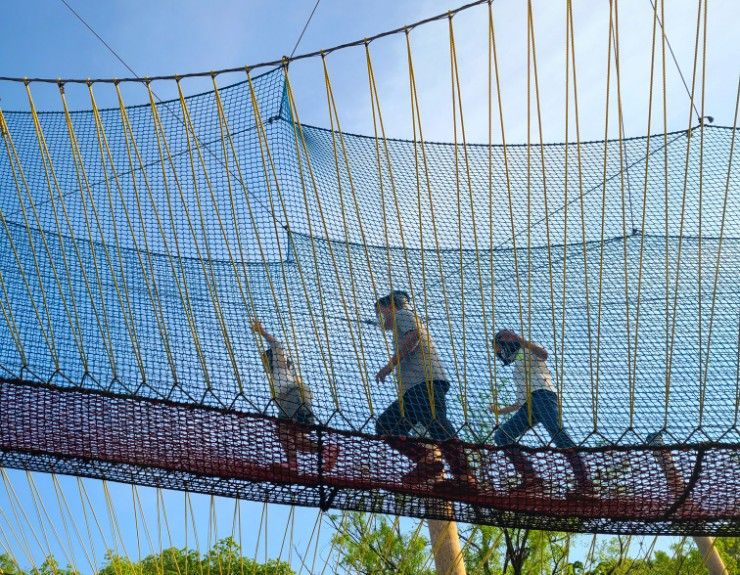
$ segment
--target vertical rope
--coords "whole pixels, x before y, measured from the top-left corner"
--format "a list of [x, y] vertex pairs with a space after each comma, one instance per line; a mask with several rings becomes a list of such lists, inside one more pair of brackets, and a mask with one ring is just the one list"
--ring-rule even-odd
[[4, 210], [0, 209], [0, 218], [23, 283], [28, 297], [28, 302], [32, 307], [40, 330], [53, 362], [56, 373], [60, 370], [59, 354], [57, 349], [53, 327], [46, 297], [46, 291], [42, 277], [35, 245], [23, 198], [23, 189], [27, 187], [27, 182], [14, 143], [3, 114], [0, 109], [0, 125], [9, 165], [23, 220], [23, 227], [25, 231], [33, 261], [34, 272], [39, 283], [42, 306], [46, 317], [46, 324], [45, 324], [36, 301], [33, 290], [27, 275], [7, 219]]
[[57, 258], [53, 255], [40, 219], [39, 213], [29, 187], [27, 191], [27, 197], [51, 267], [71, 333], [77, 349], [85, 375], [89, 372], [89, 365], [80, 323], [77, 300], [70, 268], [64, 245], [65, 239], [62, 234], [53, 191], [55, 177], [51, 157], [46, 142], [40, 120], [37, 113], [29, 85], [27, 83], [26, 92], [31, 114], [34, 123], [35, 133], [44, 171], [46, 186], [48, 192], [59, 245], [62, 266], [64, 271], [68, 293], [67, 298], [56, 265]]
[[609, 9], [608, 40], [607, 55], [605, 101], [605, 115], [603, 161], [601, 208], [599, 270], [597, 300], [596, 341], [596, 369], [595, 386], [592, 390], [594, 432], [598, 431], [598, 416], [599, 400], [601, 334], [602, 304], [606, 215], [608, 158], [608, 149], [609, 143], [608, 139], [611, 86], [614, 15], [614, 9], [613, 0], [609, 0]]
[[[488, 315], [485, 299], [481, 260], [475, 204], [473, 194], [473, 187], [467, 137], [465, 128], [462, 97], [454, 33], [453, 21], [450, 16], [449, 24], [450, 41], [454, 75], [453, 100], [456, 98], [459, 109], [460, 124], [465, 172], [466, 185], [468, 194], [475, 258], [481, 309], [484, 341], [488, 371], [492, 378], [491, 334], [489, 332], [487, 319]], [[465, 319], [465, 302], [464, 295], [461, 299], [462, 317], [463, 374], [466, 389], [465, 400], [465, 408], [467, 412], [467, 376]], [[461, 259], [461, 282], [464, 274], [462, 270], [463, 261], [462, 252], [462, 236], [460, 231]], [[456, 148], [456, 182], [459, 197], [459, 181], [457, 177], [457, 146]], [[463, 211], [459, 211], [458, 222], [460, 223]], [[489, 179], [490, 177], [490, 143], [489, 145]], [[461, 283], [461, 294], [464, 294], [464, 287]], [[454, 117], [453, 124], [457, 125]], [[493, 245], [491, 240], [491, 251]]]
[[[290, 246], [293, 241], [286, 203], [280, 185], [272, 153], [269, 147], [267, 135], [249, 70], [247, 70], [247, 78], [250, 91], [250, 98], [258, 132], [263, 169], [270, 207], [273, 214], [276, 241], [278, 245], [278, 250], [282, 255], [282, 251], [277, 228], [277, 219], [274, 202], [272, 181], [274, 185], [275, 193], [284, 217], [284, 228], [287, 234], [287, 240]], [[285, 267], [285, 258], [281, 256], [280, 267], [283, 279], [290, 328], [293, 341], [297, 341], [296, 331], [290, 292], [288, 285], [287, 273]], [[329, 385], [336, 410], [339, 410], [339, 398], [335, 382], [330, 381]], [[300, 259], [297, 255], [297, 249], [296, 254], [296, 268], [306, 291]], [[307, 393], [300, 377], [298, 382], [303, 394]], [[300, 374], [300, 362], [296, 361], [297, 365]], [[324, 297], [320, 290], [319, 297]], [[269, 175], [272, 172], [272, 180]]]
[[[63, 200], [64, 196], [55, 177], [56, 186], [69, 231], [91, 304], [111, 367], [111, 374], [113, 379], [118, 379], [116, 359], [112, 341], [110, 323], [103, 289], [102, 274], [97, 259], [95, 244], [93, 239], [86, 197], [92, 197], [88, 179], [85, 170], [74, 127], [67, 103], [64, 87], [60, 84], [59, 89], [75, 171], [76, 178], [79, 191], [86, 231], [89, 244], [101, 309], [100, 315], [97, 308], [87, 275], [86, 267], [75, 239], [73, 227]], [[105, 246], [104, 240], [101, 244]]]
[[[110, 181], [112, 180], [124, 213], [126, 225], [131, 238], [160, 336], [164, 347], [174, 386], [178, 384], [179, 379], [174, 358], [169, 341], [169, 336], [153, 263], [147, 229], [143, 215], [136, 177], [137, 172], [132, 157], [132, 152], [138, 156], [138, 150], [119, 87], [116, 88], [119, 110], [135, 202], [141, 225], [141, 239], [144, 249], [144, 255], [140, 251], [137, 231], [124, 194], [123, 183], [116, 166], [100, 112], [99, 112], [92, 85], [88, 85], [88, 89], [94, 117], [102, 170], [105, 175], [106, 190], [110, 214], [115, 214], [114, 199]], [[118, 256], [121, 278], [121, 288], [116, 289], [123, 292], [125, 304], [121, 300], [121, 307], [142, 380], [147, 382], [147, 376], [132, 304], [129, 280], [124, 258], [120, 232], [116, 223], [117, 218], [113, 217], [111, 221], [114, 242]], [[140, 163], [140, 172], [147, 188], [149, 184], [146, 171]], [[116, 286], [118, 282], [114, 268], [111, 261], [111, 276]], [[111, 173], [113, 178], [108, 178], [108, 169]], [[143, 255], [147, 256], [147, 262], [144, 261]], [[100, 231], [102, 237], [102, 227]]]
[[[640, 229], [640, 242], [638, 262], [638, 273], [636, 291], [634, 349], [632, 372], [632, 377], [636, 387], [637, 379], [637, 364], [639, 345], [639, 336], [643, 273], [644, 267], [644, 255], [645, 233], [647, 210], [650, 157], [651, 131], [653, 107], [653, 92], [655, 73], [655, 44], [657, 24], [657, 7], [653, 12], [650, 76], [648, 95], [648, 106], [646, 136], [645, 165], [643, 182], [642, 211]], [[631, 400], [629, 419], [630, 428], [634, 423], [634, 404]]]

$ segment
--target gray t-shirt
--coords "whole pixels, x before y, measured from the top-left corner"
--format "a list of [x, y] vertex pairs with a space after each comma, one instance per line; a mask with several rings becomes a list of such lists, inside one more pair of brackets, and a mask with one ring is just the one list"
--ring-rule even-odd
[[405, 357], [401, 361], [396, 370], [396, 374], [403, 393], [418, 384], [430, 381], [448, 381], [447, 375], [434, 343], [425, 325], [418, 319], [413, 311], [409, 309], [397, 309], [393, 334], [394, 344], [394, 351], [398, 353], [398, 343], [407, 332], [415, 330], [419, 334], [419, 344]]

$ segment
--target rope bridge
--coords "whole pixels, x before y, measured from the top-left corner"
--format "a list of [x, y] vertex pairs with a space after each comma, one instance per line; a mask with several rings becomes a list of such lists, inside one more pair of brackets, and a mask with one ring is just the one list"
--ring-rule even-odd
[[[740, 391], [740, 293], [740, 207], [737, 203], [736, 127], [699, 126], [678, 132], [591, 142], [567, 135], [565, 144], [472, 144], [467, 142], [451, 15], [449, 20], [454, 132], [450, 144], [424, 141], [409, 31], [405, 31], [414, 140], [387, 138], [369, 42], [364, 47], [375, 133], [365, 136], [342, 132], [325, 53], [321, 55], [330, 125], [325, 129], [301, 123], [286, 62], [221, 89], [214, 72], [210, 92], [185, 97], [180, 78], [171, 78], [180, 97], [160, 102], [147, 80], [137, 84], [149, 103], [127, 107], [120, 82], [111, 85], [119, 106], [102, 110], [96, 103], [96, 82], [88, 82], [89, 110], [69, 111], [63, 82], [58, 83], [61, 112], [38, 112], [27, 82], [28, 111], [0, 111], [3, 154], [0, 160], [0, 368], [0, 465], [265, 501], [568, 531], [738, 535], [740, 500], [737, 485]], [[407, 291], [419, 319], [428, 327], [451, 380], [446, 409], [481, 488], [440, 495], [430, 484], [401, 482], [412, 463], [376, 435], [376, 419], [400, 394], [393, 383], [376, 384], [374, 375], [395, 351], [374, 322], [374, 302], [393, 288]], [[537, 427], [518, 444], [544, 481], [540, 489], [512, 490], [512, 463], [492, 435], [506, 416], [488, 407], [514, 402], [512, 374], [497, 361], [491, 339], [504, 325], [547, 347], [560, 416], [595, 484], [596, 498], [572, 497], [569, 458]], [[264, 372], [262, 338], [249, 329], [249, 318], [259, 318], [290, 351], [296, 373], [313, 395], [310, 427], [280, 419], [275, 384]], [[275, 468], [285, 458], [278, 428], [308, 434], [318, 452], [300, 455], [297, 468]], [[498, 82], [493, 12], [488, 4], [491, 86]], [[323, 446], [338, 446], [337, 463], [327, 470]], [[441, 447], [419, 430], [412, 443]], [[505, 121], [492, 104], [489, 124]], [[574, 50], [571, 21], [566, 44]]]

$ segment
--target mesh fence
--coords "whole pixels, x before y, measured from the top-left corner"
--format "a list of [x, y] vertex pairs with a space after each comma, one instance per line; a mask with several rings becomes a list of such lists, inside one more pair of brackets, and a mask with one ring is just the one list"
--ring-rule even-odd
[[[738, 534], [738, 377], [740, 214], [733, 129], [712, 127], [630, 140], [537, 146], [470, 146], [375, 139], [293, 123], [280, 69], [221, 90], [155, 105], [69, 113], [4, 112], [0, 188], [0, 305], [0, 368], [0, 462], [5, 466], [81, 475], [274, 502], [572, 531]], [[398, 442], [378, 435], [378, 419], [404, 396], [391, 378], [376, 383], [375, 374], [398, 349], [376, 324], [374, 302], [393, 288], [407, 291], [420, 327], [434, 340], [450, 386], [443, 407], [455, 433], [435, 437], [433, 421], [403, 413], [410, 434], [399, 451]], [[488, 407], [516, 403], [516, 377], [495, 356], [491, 337], [504, 326], [546, 347], [560, 424], [577, 446], [563, 449], [542, 425], [535, 425], [514, 447], [498, 445], [496, 433], [509, 417]], [[459, 481], [460, 470], [439, 466], [453, 448], [465, 459], [478, 489]], [[539, 481], [522, 484], [513, 461], [523, 453]], [[422, 473], [407, 455], [415, 449], [429, 454], [435, 473]], [[572, 463], [584, 465], [593, 493], [583, 494]], [[249, 318], [258, 318], [275, 340], [251, 332]], [[455, 488], [438, 490], [443, 473]], [[262, 353], [272, 349], [272, 371]]]

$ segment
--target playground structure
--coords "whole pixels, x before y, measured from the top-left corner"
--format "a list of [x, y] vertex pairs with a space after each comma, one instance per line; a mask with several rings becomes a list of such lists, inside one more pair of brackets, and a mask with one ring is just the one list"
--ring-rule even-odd
[[[413, 141], [387, 137], [370, 42], [356, 44], [366, 61], [374, 134], [343, 133], [332, 87], [328, 52], [304, 56], [321, 59], [330, 124], [322, 128], [301, 123], [288, 60], [244, 69], [244, 80], [221, 88], [214, 72], [211, 92], [185, 97], [181, 76], [158, 80], [176, 84], [178, 99], [160, 102], [148, 80], [89, 81], [90, 110], [70, 112], [64, 93], [71, 80], [58, 83], [62, 111], [42, 113], [33, 103], [33, 81], [26, 83], [28, 111], [0, 111], [3, 152], [0, 162], [0, 332], [0, 462], [4, 467], [75, 475], [273, 503], [389, 513], [439, 520], [594, 533], [740, 535], [739, 449], [740, 295], [735, 287], [740, 252], [737, 129], [690, 121], [685, 130], [625, 137], [583, 143], [577, 131], [565, 134], [563, 144], [506, 144], [492, 3], [475, 2], [489, 22], [489, 125], [498, 125], [501, 142], [470, 144], [466, 137], [452, 13], [448, 14], [454, 130], [451, 143], [425, 142], [415, 78], [410, 28], [405, 33]], [[391, 351], [373, 321], [373, 302], [391, 289], [408, 290], [417, 313], [432, 330], [453, 382], [447, 405], [481, 484], [481, 492], [440, 496], [430, 485], [400, 483], [410, 464], [375, 434], [375, 417], [398, 396], [393, 385], [376, 385], [373, 375]], [[500, 326], [510, 326], [547, 346], [562, 417], [597, 486], [597, 497], [572, 497], [572, 470], [547, 437], [530, 432], [520, 444], [545, 482], [542, 490], [512, 493], [510, 462], [491, 437], [502, 416], [487, 409], [510, 394], [490, 341]], [[249, 317], [261, 318], [294, 351], [298, 371], [316, 396], [316, 441], [340, 446], [336, 468], [323, 472], [320, 456], [303, 457], [298, 472], [274, 472], [283, 455], [276, 436], [274, 390], [259, 361], [263, 343], [247, 329]], [[615, 74], [612, 98], [620, 98], [616, 22], [610, 11], [608, 80]], [[149, 103], [127, 107], [121, 85], [131, 81]], [[95, 100], [101, 86], [114, 92], [120, 106], [101, 110]], [[566, 29], [567, 65], [576, 48], [571, 20]], [[567, 87], [577, 97], [574, 64]]]

